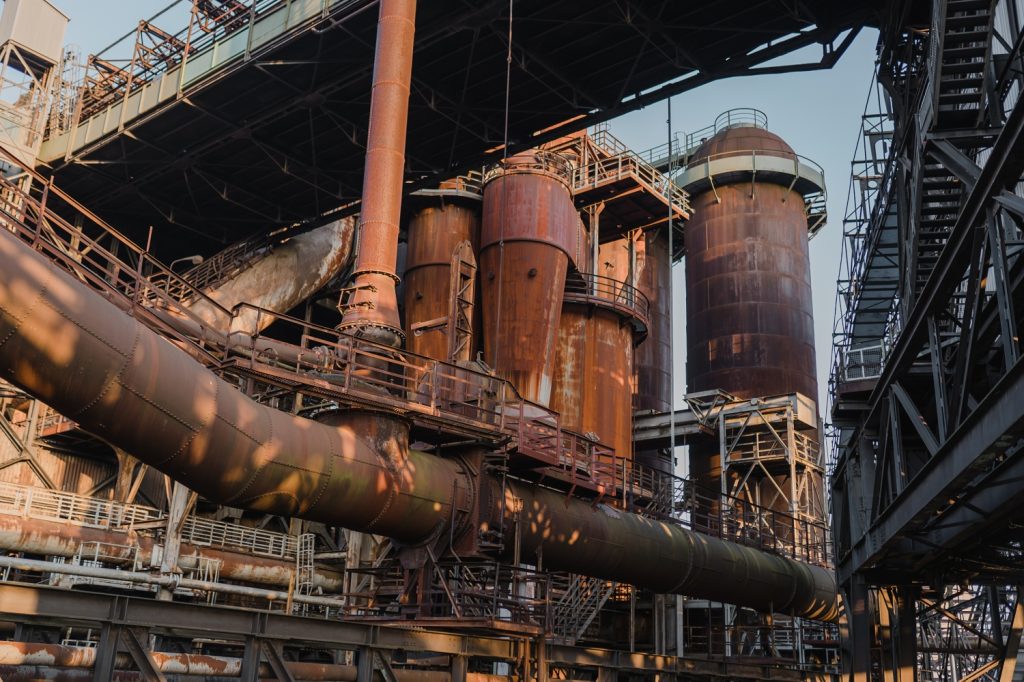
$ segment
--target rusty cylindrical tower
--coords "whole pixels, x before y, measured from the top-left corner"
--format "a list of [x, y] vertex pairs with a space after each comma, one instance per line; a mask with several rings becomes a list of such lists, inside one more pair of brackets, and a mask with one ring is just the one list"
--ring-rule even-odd
[[461, 243], [470, 242], [474, 256], [479, 251], [480, 213], [481, 195], [464, 187], [446, 185], [437, 190], [422, 191], [414, 194], [409, 201], [414, 212], [408, 223], [408, 245], [404, 277], [404, 318], [407, 341], [406, 348], [415, 353], [443, 361], [449, 360], [449, 331], [436, 326], [423, 332], [421, 326], [444, 318], [449, 314], [453, 255]]
[[[720, 389], [741, 398], [799, 393], [816, 401], [817, 385], [808, 243], [809, 219], [807, 197], [824, 195], [824, 177], [818, 166], [798, 156], [781, 138], [767, 130], [764, 114], [750, 110], [734, 110], [719, 117], [715, 134], [698, 149], [678, 181], [692, 196], [694, 216], [685, 227], [686, 259], [687, 383], [689, 392]], [[722, 464], [718, 446], [690, 447], [690, 476], [708, 488], [720, 489]]]
[[[660, 227], [647, 231], [636, 243], [636, 279], [638, 289], [648, 302], [649, 309], [648, 335], [635, 350], [634, 373], [634, 409], [639, 412], [667, 412], [673, 409], [671, 365], [672, 361], [670, 301], [670, 259], [667, 227]], [[671, 454], [664, 450], [640, 450], [635, 453], [636, 460], [642, 465], [666, 472], [672, 472]]]
[[568, 266], [580, 244], [580, 221], [570, 193], [571, 167], [563, 158], [550, 152], [532, 151], [511, 157], [499, 168], [491, 172], [485, 184], [481, 241], [480, 277], [485, 360], [503, 377], [510, 380], [525, 399], [547, 406], [550, 401], [557, 335]]
[[648, 331], [648, 300], [629, 282], [635, 237], [631, 235], [601, 245], [594, 273], [569, 273], [560, 323], [551, 407], [560, 413], [562, 427], [579, 433], [596, 435], [601, 442], [613, 448], [617, 457], [632, 459], [632, 392], [634, 349]]

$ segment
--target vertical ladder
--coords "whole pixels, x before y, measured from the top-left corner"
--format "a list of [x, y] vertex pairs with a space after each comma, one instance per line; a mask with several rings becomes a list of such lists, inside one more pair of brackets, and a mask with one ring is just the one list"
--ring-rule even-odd
[[307, 595], [312, 594], [314, 585], [314, 565], [315, 535], [311, 533], [305, 533], [298, 536], [296, 558], [296, 574], [295, 593], [301, 595]]
[[448, 362], [468, 361], [471, 357], [473, 333], [473, 320], [477, 264], [469, 241], [463, 241], [454, 249], [451, 262], [450, 299], [448, 322]]

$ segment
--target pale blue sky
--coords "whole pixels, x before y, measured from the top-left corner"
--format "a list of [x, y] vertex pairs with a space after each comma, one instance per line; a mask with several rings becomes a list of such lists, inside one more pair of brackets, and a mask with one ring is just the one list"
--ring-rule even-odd
[[[673, 127], [679, 131], [694, 131], [713, 123], [717, 114], [734, 107], [755, 107], [767, 113], [770, 129], [785, 138], [798, 153], [813, 159], [825, 169], [829, 195], [829, 224], [811, 243], [819, 382], [822, 398], [826, 389], [831, 355], [831, 341], [836, 281], [841, 244], [842, 222], [849, 181], [850, 163], [860, 124], [860, 118], [873, 71], [876, 31], [862, 33], [835, 69], [830, 71], [725, 79], [673, 99]], [[135, 28], [137, 21], [169, 6], [169, 0], [51, 0], [71, 18], [65, 42], [79, 46], [85, 55], [98, 50]], [[612, 131], [631, 147], [641, 151], [667, 141], [666, 106], [662, 103], [612, 121]], [[675, 317], [677, 399], [685, 389], [685, 315], [682, 308], [684, 271], [680, 265], [675, 272], [677, 310]], [[188, 2], [181, 1], [167, 13], [161, 24], [168, 29], [182, 25]], [[799, 57], [816, 58], [819, 52], [810, 49]]]

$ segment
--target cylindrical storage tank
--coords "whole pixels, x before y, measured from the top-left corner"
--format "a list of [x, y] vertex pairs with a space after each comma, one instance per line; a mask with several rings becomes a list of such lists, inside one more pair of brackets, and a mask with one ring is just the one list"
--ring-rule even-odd
[[448, 338], [446, 332], [439, 329], [418, 334], [412, 329], [415, 325], [444, 317], [449, 314], [450, 298], [451, 262], [456, 247], [465, 240], [473, 245], [474, 254], [478, 252], [479, 236], [479, 202], [474, 206], [470, 200], [455, 201], [441, 197], [422, 199], [417, 200], [414, 213], [408, 224], [408, 245], [404, 278], [404, 326], [406, 334], [406, 346], [409, 351], [439, 360], [448, 360]]
[[579, 247], [578, 217], [569, 188], [571, 169], [560, 156], [535, 150], [512, 157], [502, 167], [492, 172], [485, 186], [481, 240], [480, 277], [485, 360], [501, 376], [511, 381], [525, 399], [547, 406], [550, 401], [556, 344], [566, 275], [569, 263]]
[[593, 433], [605, 444], [613, 448], [617, 457], [632, 458], [632, 401], [631, 384], [633, 360], [633, 328], [620, 313], [600, 306], [566, 302], [562, 310], [556, 356], [554, 385], [551, 407], [560, 414], [562, 427], [581, 434]]
[[[635, 381], [634, 408], [638, 411], [668, 412], [673, 409], [671, 374], [672, 369], [670, 299], [670, 259], [667, 228], [661, 227], [647, 232], [636, 243], [637, 254], [636, 263], [638, 289], [650, 302], [648, 335], [635, 350]], [[637, 463], [664, 471], [670, 471], [672, 465], [669, 453], [657, 450], [635, 452]]]
[[[690, 192], [694, 215], [685, 227], [686, 263], [687, 385], [689, 392], [720, 389], [741, 398], [800, 393], [816, 400], [817, 386], [808, 243], [808, 222], [803, 194], [823, 188], [823, 179], [817, 169], [806, 166], [783, 140], [760, 125], [745, 124], [724, 126], [696, 152], [679, 181]], [[717, 446], [690, 447], [690, 474], [700, 484], [717, 491], [721, 486], [722, 461]]]

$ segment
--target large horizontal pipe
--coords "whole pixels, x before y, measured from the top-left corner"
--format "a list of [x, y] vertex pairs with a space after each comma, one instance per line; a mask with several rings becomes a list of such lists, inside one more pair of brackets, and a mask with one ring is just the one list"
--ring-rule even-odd
[[[765, 612], [781, 612], [818, 620], [835, 621], [839, 616], [835, 577], [830, 571], [635, 514], [627, 513], [602, 504], [594, 508], [591, 504], [555, 491], [523, 484], [512, 484], [503, 504], [507, 527], [518, 521], [523, 556], [536, 555], [543, 566], [643, 587], [661, 594], [680, 594], [749, 607]], [[495, 489], [491, 499], [500, 497]]]
[[[155, 541], [153, 536], [77, 525], [71, 533], [66, 522], [0, 515], [0, 550], [47, 556], [73, 557], [84, 543], [105, 543], [104, 554], [109, 557], [114, 551], [115, 546], [126, 546], [121, 558], [127, 561], [132, 558], [127, 545], [135, 545], [138, 549], [137, 559], [144, 565], [152, 564]], [[187, 570], [196, 568], [199, 557], [219, 561], [219, 574], [222, 579], [272, 587], [287, 587], [294, 577], [296, 568], [294, 559], [281, 559], [254, 555], [250, 553], [201, 546], [182, 542], [178, 566]], [[343, 573], [320, 566], [315, 566], [313, 585], [330, 594], [343, 591]]]
[[[55, 668], [68, 668], [83, 672], [96, 666], [97, 649], [93, 647], [75, 647], [51, 644], [16, 642], [0, 642], [0, 679], [9, 680], [11, 674], [35, 672], [25, 668], [32, 666], [48, 670]], [[150, 652], [150, 656], [158, 670], [169, 675], [236, 678], [241, 676], [242, 662], [241, 658], [184, 653]], [[353, 665], [285, 661], [284, 665], [296, 680], [356, 682], [358, 668]], [[400, 682], [451, 682], [451, 672], [440, 670], [418, 670], [393, 668], [396, 679]], [[467, 682], [507, 682], [507, 677], [476, 673], [467, 673]], [[115, 660], [115, 669], [135, 668], [128, 654], [118, 654]], [[261, 663], [259, 673], [261, 678], [274, 679], [274, 674], [268, 663]], [[70, 677], [66, 679], [91, 679], [91, 673], [80, 678]]]
[[351, 414], [338, 425], [324, 425], [256, 403], [162, 337], [50, 263], [11, 234], [3, 230], [0, 245], [0, 372], [14, 383], [91, 432], [171, 476], [215, 503], [319, 521], [411, 542], [422, 540], [451, 518], [453, 505], [462, 506], [467, 487], [458, 464], [408, 449], [408, 427], [372, 414]]
[[[186, 484], [214, 502], [307, 518], [411, 542], [421, 541], [449, 523], [455, 508], [469, 508], [471, 481], [460, 463], [407, 449], [407, 433], [392, 419], [370, 414], [339, 415], [337, 425], [318, 423], [256, 404], [194, 361], [185, 353], [46, 260], [9, 233], [0, 233], [0, 374], [99, 436]], [[497, 528], [504, 514], [515, 518], [501, 525], [511, 533], [518, 523], [526, 550], [538, 551], [544, 567], [581, 573], [655, 589], [825, 620], [836, 616], [836, 585], [829, 571], [694, 533], [685, 529], [533, 487], [518, 484], [503, 498], [497, 481], [490, 479], [481, 487], [489, 493], [490, 518]]]

